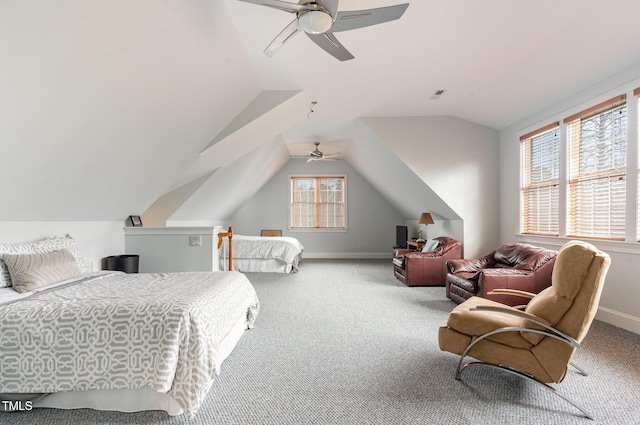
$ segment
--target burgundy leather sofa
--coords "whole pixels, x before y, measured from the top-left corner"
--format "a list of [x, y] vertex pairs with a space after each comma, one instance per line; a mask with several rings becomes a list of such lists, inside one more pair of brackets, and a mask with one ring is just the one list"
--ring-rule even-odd
[[462, 258], [462, 245], [460, 241], [447, 237], [438, 237], [433, 239], [440, 241], [438, 247], [432, 252], [424, 252], [407, 249], [396, 249], [393, 260], [394, 268], [394, 276], [409, 286], [444, 286], [446, 279], [446, 260], [457, 259]]
[[479, 296], [512, 306], [528, 303], [528, 299], [515, 296], [497, 295], [488, 294], [491, 290], [505, 288], [526, 291], [532, 293], [538, 293], [551, 285], [551, 276], [558, 252], [556, 251], [521, 243], [516, 243], [502, 246], [479, 259], [447, 260], [446, 296], [457, 303], [461, 303], [472, 296]]

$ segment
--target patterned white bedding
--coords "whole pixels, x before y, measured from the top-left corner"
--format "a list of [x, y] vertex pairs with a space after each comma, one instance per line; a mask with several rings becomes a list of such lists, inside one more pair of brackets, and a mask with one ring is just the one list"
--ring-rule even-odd
[[259, 309], [258, 298], [252, 285], [243, 274], [235, 272], [184, 272], [180, 273], [111, 274], [90, 277], [35, 294], [30, 297], [0, 306], [0, 394], [21, 393], [50, 393], [62, 391], [151, 388], [168, 394], [175, 399], [190, 418], [196, 413], [219, 370], [220, 343], [243, 317], [247, 328], [252, 328]]
[[[251, 236], [240, 235], [234, 234], [232, 241], [234, 260], [276, 260], [291, 266], [289, 269], [295, 271], [304, 249], [302, 245], [296, 238], [290, 237], [273, 237]], [[223, 244], [219, 251], [219, 259], [228, 259], [228, 241], [226, 238]], [[253, 270], [241, 270], [247, 272]]]

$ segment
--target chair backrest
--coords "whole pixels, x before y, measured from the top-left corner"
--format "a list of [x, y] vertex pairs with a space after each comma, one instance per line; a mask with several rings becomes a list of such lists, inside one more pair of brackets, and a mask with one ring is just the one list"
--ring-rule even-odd
[[444, 236], [434, 238], [439, 241], [439, 246], [434, 250], [434, 255], [438, 256], [442, 256], [447, 252], [459, 246], [461, 246], [461, 242], [450, 237]]
[[535, 271], [541, 267], [549, 261], [553, 260], [557, 256], [558, 252], [544, 248], [522, 243], [504, 244], [493, 252], [493, 259], [497, 264], [506, 266], [512, 268], [528, 271]]
[[[609, 255], [599, 250], [591, 244], [580, 241], [570, 241], [562, 247], [556, 259], [552, 275], [552, 285], [539, 293], [528, 304], [525, 311], [545, 320], [552, 326], [580, 342], [586, 334], [596, 314], [604, 282], [611, 260]], [[538, 334], [526, 333], [524, 337], [535, 345], [544, 337]]]
[[261, 236], [281, 237], [282, 235], [282, 230], [261, 230]]

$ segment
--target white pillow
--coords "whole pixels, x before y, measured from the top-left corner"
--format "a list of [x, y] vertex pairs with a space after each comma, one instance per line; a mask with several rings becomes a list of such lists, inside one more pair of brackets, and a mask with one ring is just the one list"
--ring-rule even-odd
[[7, 287], [12, 285], [10, 275], [6, 265], [2, 258], [2, 254], [23, 254], [46, 253], [66, 249], [72, 254], [76, 261], [81, 272], [83, 273], [87, 271], [85, 263], [77, 248], [75, 241], [70, 235], [66, 235], [47, 238], [36, 242], [12, 244], [0, 244], [0, 288]]
[[428, 239], [425, 243], [422, 249], [422, 252], [432, 252], [436, 250], [439, 245], [439, 240], [433, 239]]

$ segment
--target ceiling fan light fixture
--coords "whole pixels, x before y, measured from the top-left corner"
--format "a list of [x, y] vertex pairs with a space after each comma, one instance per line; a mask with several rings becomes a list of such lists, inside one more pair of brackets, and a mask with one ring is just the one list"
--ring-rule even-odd
[[305, 32], [311, 34], [322, 34], [330, 30], [333, 24], [333, 19], [329, 13], [323, 10], [312, 10], [308, 11], [300, 12], [298, 16], [298, 24], [300, 29]]

